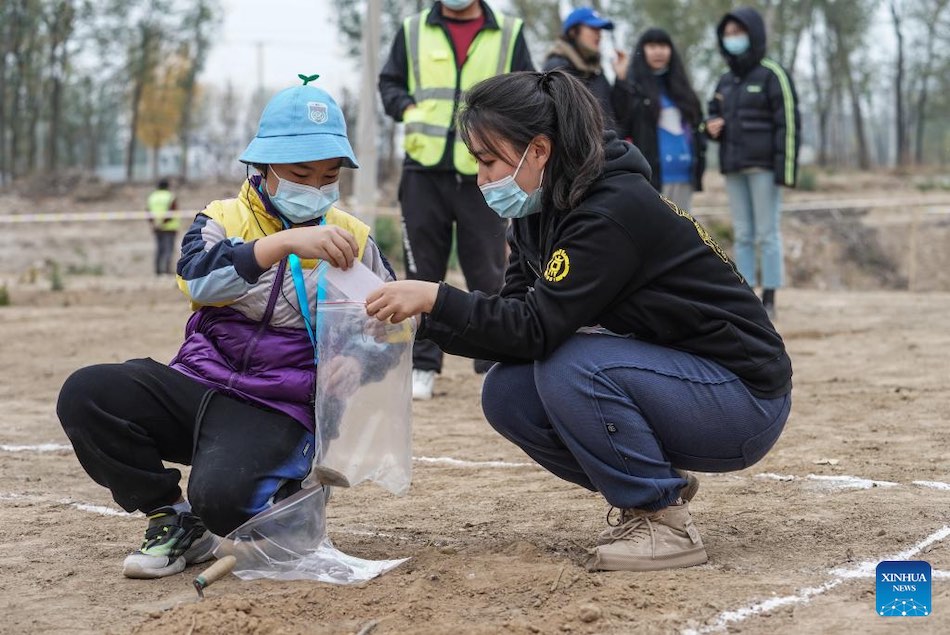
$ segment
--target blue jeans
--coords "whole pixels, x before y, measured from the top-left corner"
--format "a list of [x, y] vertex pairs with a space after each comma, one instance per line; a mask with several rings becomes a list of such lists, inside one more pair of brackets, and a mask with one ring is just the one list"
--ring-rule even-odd
[[531, 458], [558, 477], [602, 494], [611, 505], [622, 508], [660, 509], [676, 501], [685, 482], [672, 468], [724, 473], [745, 468], [760, 460], [779, 438], [790, 410], [790, 394], [776, 399], [762, 399], [752, 395], [736, 375], [715, 363], [691, 354], [631, 339], [602, 335], [577, 334], [557, 349], [548, 359], [528, 364], [497, 364], [486, 377], [481, 401], [487, 420], [499, 433], [523, 449]]
[[[774, 182], [774, 171], [760, 171], [726, 174], [726, 183], [732, 218], [735, 246], [735, 260], [739, 271], [751, 287], [758, 283], [764, 288], [777, 289], [783, 285], [784, 277], [783, 249], [780, 224], [781, 200], [782, 194], [781, 187]], [[761, 277], [757, 277], [757, 248], [761, 253]]]

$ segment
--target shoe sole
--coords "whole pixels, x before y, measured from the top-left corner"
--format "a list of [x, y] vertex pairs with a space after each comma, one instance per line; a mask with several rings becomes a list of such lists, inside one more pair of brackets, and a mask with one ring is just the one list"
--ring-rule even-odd
[[213, 558], [213, 553], [218, 544], [217, 537], [207, 530], [184, 554], [165, 567], [153, 568], [148, 567], [131, 556], [123, 564], [123, 575], [128, 578], [137, 579], [155, 579], [179, 573], [189, 565], [203, 563]]
[[161, 568], [150, 568], [144, 567], [141, 563], [134, 561], [131, 562], [127, 561], [123, 563], [123, 575], [128, 578], [137, 579], [154, 579], [176, 574], [184, 570], [186, 566], [186, 562], [185, 557], [181, 556], [170, 564]]
[[704, 564], [709, 561], [705, 548], [701, 547], [662, 558], [644, 559], [603, 554], [599, 548], [594, 548], [585, 564], [587, 571], [628, 571], [645, 572], [689, 567]]
[[690, 472], [683, 470], [675, 470], [681, 477], [687, 480], [687, 484], [680, 489], [680, 497], [687, 502], [691, 501], [695, 496], [699, 488], [699, 481], [697, 477]]

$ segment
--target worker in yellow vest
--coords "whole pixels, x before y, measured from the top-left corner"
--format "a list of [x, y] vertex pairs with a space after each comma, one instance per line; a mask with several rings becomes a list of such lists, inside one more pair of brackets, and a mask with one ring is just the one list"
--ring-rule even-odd
[[180, 228], [180, 219], [173, 213], [177, 209], [176, 198], [170, 190], [168, 179], [161, 179], [157, 185], [157, 189], [150, 194], [147, 200], [147, 210], [150, 216], [150, 220], [156, 239], [156, 247], [155, 270], [156, 275], [173, 274], [172, 265], [175, 248], [177, 233]]
[[[455, 229], [459, 262], [469, 290], [497, 293], [503, 284], [505, 262], [505, 235], [508, 223], [489, 208], [476, 182], [477, 163], [455, 132], [455, 118], [463, 93], [480, 81], [504, 73], [534, 69], [522, 32], [522, 20], [494, 12], [483, 0], [441, 0], [428, 9], [407, 18], [395, 38], [389, 57], [379, 76], [379, 88], [386, 113], [396, 121], [404, 123], [405, 160], [399, 188], [399, 200], [402, 213], [406, 274], [411, 279], [440, 282], [446, 275]], [[435, 377], [442, 369], [442, 351], [433, 343], [422, 339], [414, 345], [413, 374], [413, 398], [431, 399]], [[491, 365], [487, 362], [475, 361], [475, 372], [486, 372]]]

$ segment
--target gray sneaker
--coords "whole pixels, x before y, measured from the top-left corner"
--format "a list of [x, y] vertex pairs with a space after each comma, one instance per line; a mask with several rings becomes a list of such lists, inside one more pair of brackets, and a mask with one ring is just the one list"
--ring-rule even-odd
[[619, 524], [602, 533], [597, 547], [591, 550], [586, 566], [589, 571], [603, 570], [648, 571], [687, 567], [706, 563], [708, 558], [699, 533], [693, 523], [688, 508], [688, 502], [655, 512], [635, 509], [622, 509]]
[[122, 567], [125, 577], [147, 579], [163, 577], [181, 572], [189, 564], [201, 563], [212, 558], [216, 543], [215, 536], [205, 528], [199, 517], [189, 512], [180, 513], [170, 506], [160, 508], [148, 515], [149, 522], [141, 548], [126, 557]]

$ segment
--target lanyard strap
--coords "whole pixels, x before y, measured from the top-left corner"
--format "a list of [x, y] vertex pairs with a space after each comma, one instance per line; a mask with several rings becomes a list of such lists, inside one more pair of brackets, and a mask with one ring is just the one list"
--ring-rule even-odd
[[[300, 259], [296, 254], [289, 254], [288, 261], [300, 309], [300, 313], [305, 325], [307, 333], [313, 347], [314, 366], [318, 366], [318, 346], [316, 334], [318, 316], [317, 307], [318, 302], [323, 298], [323, 290], [317, 280], [317, 292], [314, 304], [314, 310], [310, 312], [310, 305], [308, 297]], [[325, 220], [321, 217], [317, 223], [321, 226]], [[285, 223], [285, 229], [289, 226]]]

